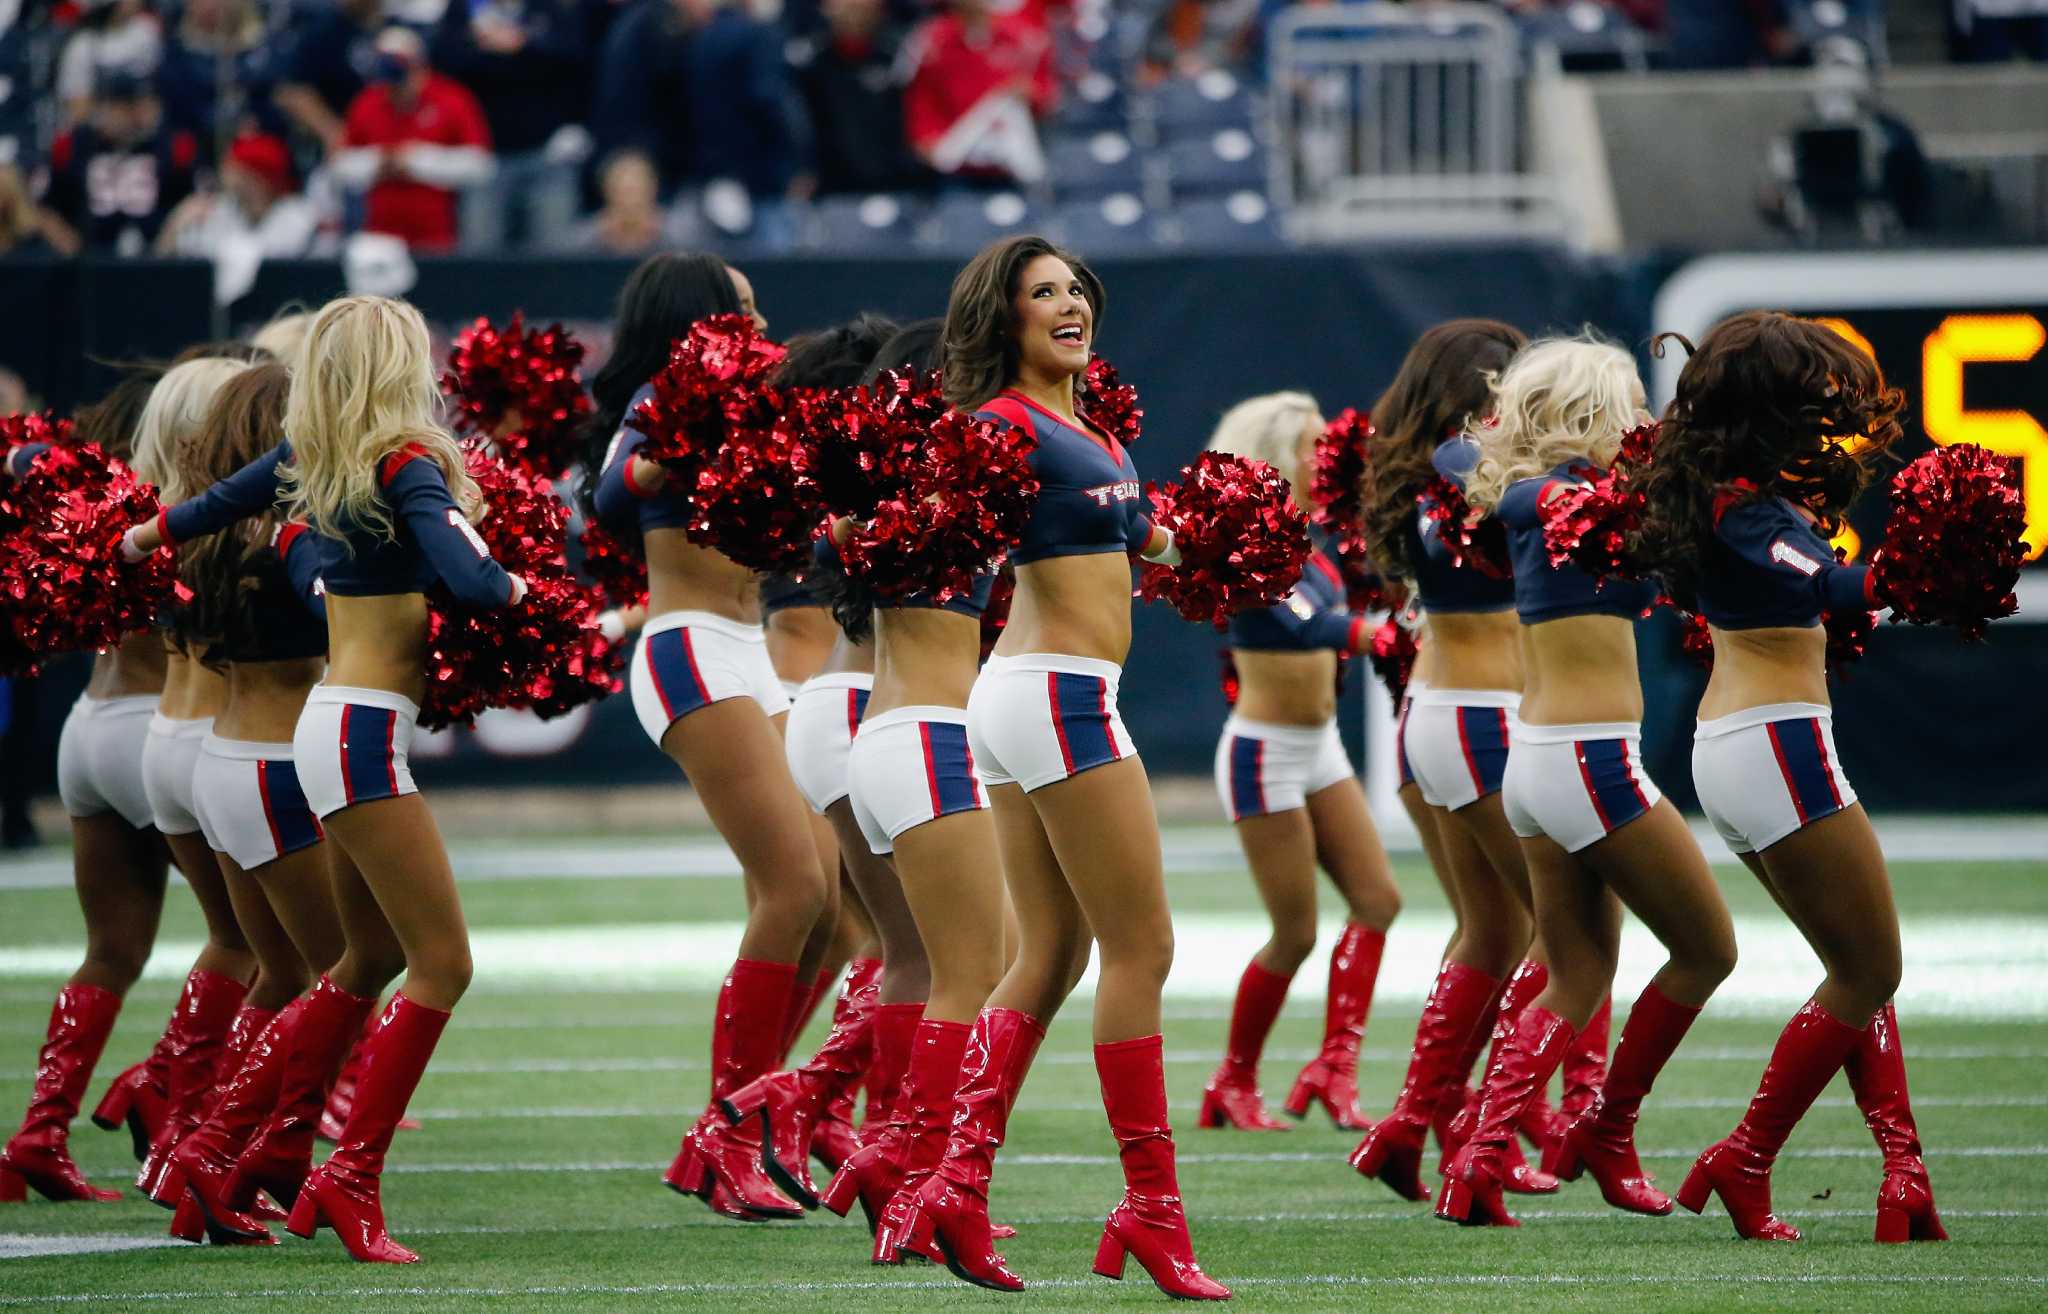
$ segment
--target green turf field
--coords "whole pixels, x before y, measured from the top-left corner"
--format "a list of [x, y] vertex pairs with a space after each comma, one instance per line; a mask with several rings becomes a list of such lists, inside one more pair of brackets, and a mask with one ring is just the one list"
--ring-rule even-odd
[[[1079, 1308], [1163, 1303], [1135, 1263], [1121, 1286], [1088, 1273], [1097, 1233], [1121, 1185], [1089, 1061], [1088, 1000], [1078, 997], [1056, 1024], [1027, 1088], [996, 1178], [994, 1212], [1022, 1229], [1003, 1249], [1032, 1290], [1005, 1299], [925, 1267], [871, 1269], [863, 1227], [825, 1215], [769, 1227], [727, 1223], [656, 1179], [703, 1095], [709, 984], [729, 960], [740, 891], [699, 848], [607, 852], [566, 842], [492, 850], [493, 865], [464, 889], [480, 968], [414, 1104], [426, 1128], [399, 1136], [384, 1197], [395, 1234], [424, 1253], [424, 1264], [398, 1269], [353, 1265], [332, 1236], [256, 1251], [161, 1245], [168, 1215], [137, 1197], [116, 1205], [0, 1206], [0, 1307], [193, 1309], [376, 1309], [469, 1310]], [[1522, 1205], [1519, 1232], [1454, 1229], [1351, 1172], [1344, 1159], [1357, 1137], [1315, 1122], [1285, 1135], [1195, 1131], [1193, 1105], [1222, 1040], [1229, 984], [1262, 935], [1249, 886], [1213, 827], [1173, 831], [1171, 892], [1185, 919], [1167, 1016], [1169, 1076], [1198, 1254], [1247, 1309], [1539, 1310], [2036, 1310], [2048, 1305], [2048, 977], [2048, 864], [1899, 862], [1894, 873], [1906, 922], [1908, 977], [1900, 1008], [1921, 1127], [1951, 1244], [1879, 1249], [1870, 1240], [1879, 1159], [1840, 1081], [1796, 1134], [1776, 1175], [1778, 1209], [1808, 1233], [1797, 1247], [1738, 1243], [1721, 1211], [1648, 1220], [1606, 1210], [1589, 1180]], [[1639, 1136], [1647, 1165], [1673, 1190], [1691, 1155], [1734, 1125], [1777, 1029], [1818, 973], [1739, 869], [1721, 869], [1746, 957], [1724, 1005], [1711, 1007], [1648, 1103]], [[77, 952], [79, 919], [69, 891], [46, 880], [9, 882], [0, 866], [0, 1115], [10, 1126], [24, 1102], [50, 996]], [[1369, 1111], [1385, 1108], [1400, 1080], [1420, 998], [1447, 922], [1432, 880], [1412, 858], [1400, 865], [1409, 908], [1392, 941], [1361, 1075]], [[129, 1001], [92, 1091], [155, 1039], [199, 931], [189, 897], [173, 889], [159, 957]], [[1304, 973], [1269, 1050], [1264, 1084], [1275, 1101], [1320, 1038], [1320, 955]], [[126, 1140], [80, 1121], [73, 1143], [82, 1166], [103, 1185], [133, 1176]], [[1636, 936], [1624, 957], [1621, 990], [1638, 989], [1656, 957]], [[659, 874], [696, 863], [694, 879]]]

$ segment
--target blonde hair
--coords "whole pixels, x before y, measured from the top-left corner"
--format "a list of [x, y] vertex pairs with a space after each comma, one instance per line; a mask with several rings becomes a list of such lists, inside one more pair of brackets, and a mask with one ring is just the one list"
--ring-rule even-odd
[[1264, 461], [1291, 479], [1294, 474], [1294, 454], [1306, 422], [1320, 418], [1321, 411], [1312, 395], [1296, 391], [1284, 391], [1253, 397], [1237, 404], [1223, 415], [1207, 444], [1207, 449]]
[[205, 357], [172, 366], [152, 388], [136, 425], [129, 464], [139, 477], [157, 486], [165, 504], [184, 500], [201, 490], [189, 487], [183, 473], [189, 464], [180, 452], [201, 434], [217, 393], [231, 379], [250, 368], [249, 362], [219, 357]]
[[285, 432], [293, 444], [294, 459], [282, 466], [284, 513], [333, 538], [363, 528], [395, 540], [395, 529], [380, 496], [380, 466], [386, 456], [412, 445], [440, 466], [454, 501], [467, 513], [477, 505], [480, 491], [467, 473], [462, 450], [438, 418], [441, 401], [427, 327], [418, 311], [403, 301], [378, 296], [352, 296], [331, 301], [314, 314], [291, 364], [292, 381], [284, 417]]
[[311, 312], [293, 311], [278, 315], [255, 332], [249, 340], [252, 346], [268, 352], [280, 362], [288, 366], [295, 357], [313, 316]]
[[1588, 331], [1574, 337], [1538, 339], [1519, 351], [1502, 371], [1491, 377], [1493, 422], [1473, 431], [1482, 455], [1464, 490], [1469, 501], [1482, 509], [1495, 507], [1511, 484], [1547, 471], [1576, 457], [1604, 466], [1612, 462], [1623, 432], [1646, 419], [1643, 387], [1633, 359], [1624, 349]]

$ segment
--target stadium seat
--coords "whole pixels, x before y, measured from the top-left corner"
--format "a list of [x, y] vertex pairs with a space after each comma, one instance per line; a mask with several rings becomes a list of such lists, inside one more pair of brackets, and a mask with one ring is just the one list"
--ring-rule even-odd
[[1051, 227], [1063, 242], [1089, 255], [1149, 248], [1155, 245], [1153, 226], [1147, 209], [1137, 195], [1129, 192], [1119, 192], [1097, 199], [1074, 201], [1060, 207], [1052, 216]]
[[1263, 153], [1250, 133], [1241, 128], [1224, 128], [1206, 136], [1172, 142], [1166, 149], [1171, 188], [1176, 197], [1211, 195], [1263, 188], [1268, 170]]
[[1177, 207], [1174, 216], [1180, 244], [1202, 249], [1233, 249], [1278, 245], [1283, 238], [1271, 206], [1261, 192], [1245, 191], [1228, 196], [1202, 199], [1186, 202]]
[[1210, 70], [1194, 78], [1181, 78], [1166, 82], [1152, 96], [1151, 111], [1163, 139], [1191, 136], [1204, 136], [1217, 130], [1234, 127], [1249, 130], [1253, 120], [1253, 108], [1249, 93], [1234, 76], [1221, 70]]
[[1081, 74], [1061, 98], [1047, 122], [1048, 130], [1067, 135], [1083, 135], [1100, 131], [1124, 131], [1127, 127], [1127, 107], [1123, 91], [1115, 79], [1105, 72], [1092, 69]]
[[930, 237], [934, 244], [947, 250], [974, 250], [999, 237], [1028, 231], [1037, 224], [1041, 215], [1020, 195], [1010, 190], [986, 193], [962, 193], [942, 198], [934, 208]]
[[820, 250], [865, 253], [899, 249], [913, 238], [921, 212], [922, 202], [913, 196], [883, 193], [860, 196], [828, 196], [814, 203], [806, 233], [807, 244]]
[[1048, 174], [1052, 189], [1061, 201], [1102, 196], [1117, 192], [1137, 192], [1141, 190], [1141, 162], [1128, 136], [1118, 132], [1102, 131], [1083, 137], [1058, 137], [1047, 144]]

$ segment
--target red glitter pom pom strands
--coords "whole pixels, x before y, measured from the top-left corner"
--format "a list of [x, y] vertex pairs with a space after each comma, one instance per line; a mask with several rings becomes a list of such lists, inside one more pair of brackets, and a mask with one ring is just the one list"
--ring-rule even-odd
[[2030, 545], [2023, 541], [2026, 513], [2018, 485], [2018, 463], [1969, 443], [1927, 451], [1896, 473], [1889, 486], [1891, 505], [1883, 543], [1871, 560], [1877, 595], [1891, 606], [1893, 620], [1916, 624], [1954, 625], [1967, 640], [1981, 638], [1989, 621], [2016, 612], [2015, 585]]
[[560, 323], [529, 331], [516, 311], [502, 331], [481, 318], [455, 337], [440, 384], [451, 400], [453, 421], [460, 432], [492, 439], [501, 458], [533, 475], [558, 478], [578, 458], [578, 429], [592, 408], [578, 372], [586, 351]]
[[1141, 573], [1140, 596], [1167, 602], [1189, 620], [1221, 625], [1234, 613], [1252, 607], [1271, 606], [1283, 599], [1298, 581], [1310, 549], [1306, 518], [1293, 504], [1286, 479], [1265, 462], [1206, 451], [1183, 470], [1181, 481], [1162, 488], [1147, 485], [1156, 524], [1172, 533], [1182, 561], [1174, 568], [1147, 563]]

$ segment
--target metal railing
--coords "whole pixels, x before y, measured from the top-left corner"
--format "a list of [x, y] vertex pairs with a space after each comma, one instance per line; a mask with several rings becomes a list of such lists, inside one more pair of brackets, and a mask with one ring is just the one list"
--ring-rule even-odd
[[1527, 170], [1522, 140], [1522, 60], [1519, 34], [1512, 20], [1488, 4], [1450, 3], [1422, 7], [1368, 3], [1294, 8], [1276, 17], [1268, 36], [1271, 189], [1294, 236], [1307, 240], [1355, 240], [1373, 237], [1554, 231], [1563, 223], [1547, 180]]

